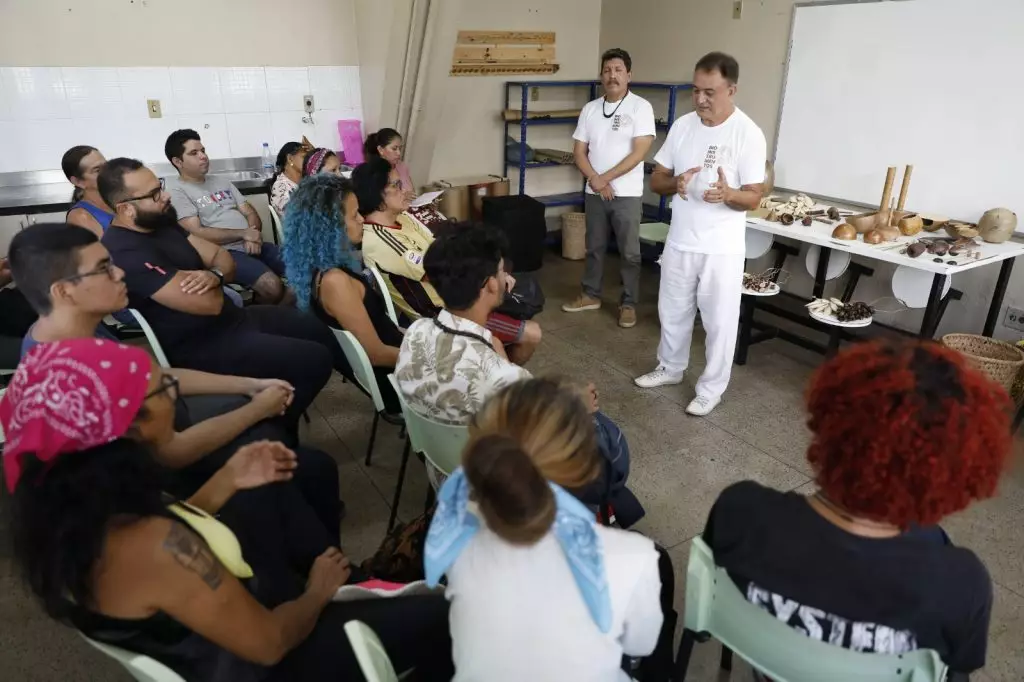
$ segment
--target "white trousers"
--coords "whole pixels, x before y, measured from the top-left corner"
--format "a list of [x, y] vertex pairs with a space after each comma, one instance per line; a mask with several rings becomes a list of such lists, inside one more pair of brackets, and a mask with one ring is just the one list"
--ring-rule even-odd
[[680, 251], [668, 246], [661, 257], [661, 275], [658, 306], [661, 330], [658, 358], [660, 365], [673, 374], [682, 374], [688, 366], [695, 317], [698, 308], [706, 335], [706, 367], [696, 385], [696, 394], [715, 399], [720, 398], [729, 383], [737, 338], [742, 293], [743, 255], [712, 255]]

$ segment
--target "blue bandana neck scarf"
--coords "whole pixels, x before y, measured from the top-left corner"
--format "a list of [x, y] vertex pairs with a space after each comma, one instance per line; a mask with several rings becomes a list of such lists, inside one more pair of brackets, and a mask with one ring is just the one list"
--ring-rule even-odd
[[[557, 508], [553, 531], [568, 561], [572, 574], [594, 622], [602, 633], [607, 633], [611, 627], [612, 613], [609, 590], [593, 513], [563, 488], [549, 483], [554, 494]], [[437, 506], [426, 540], [424, 555], [424, 565], [427, 584], [432, 587], [437, 586], [440, 580], [480, 528], [481, 522], [468, 508], [469, 496], [469, 483], [460, 467], [445, 482], [437, 496]]]

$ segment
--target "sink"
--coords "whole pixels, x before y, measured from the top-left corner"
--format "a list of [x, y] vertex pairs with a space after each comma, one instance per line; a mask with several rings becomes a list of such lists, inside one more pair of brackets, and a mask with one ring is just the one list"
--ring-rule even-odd
[[212, 172], [208, 175], [228, 180], [232, 182], [247, 181], [259, 181], [267, 179], [262, 173], [257, 171], [226, 171], [222, 172]]

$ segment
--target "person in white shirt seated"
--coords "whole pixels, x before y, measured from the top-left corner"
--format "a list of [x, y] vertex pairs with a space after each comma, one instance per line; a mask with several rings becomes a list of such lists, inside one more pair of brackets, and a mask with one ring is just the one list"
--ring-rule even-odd
[[438, 495], [438, 504], [426, 541], [424, 563], [428, 584], [435, 585], [447, 574], [446, 596], [451, 603], [449, 618], [456, 674], [453, 681], [534, 682], [577, 680], [614, 682], [631, 678], [623, 669], [623, 656], [648, 656], [656, 648], [663, 623], [658, 553], [653, 542], [642, 535], [597, 525], [593, 513], [572, 494], [600, 474], [601, 462], [588, 409], [578, 391], [558, 379], [533, 379], [513, 383], [492, 396], [471, 421], [461, 467], [447, 480]]
[[[470, 223], [460, 223], [441, 233], [432, 243], [422, 261], [427, 277], [447, 306], [434, 318], [421, 318], [410, 325], [401, 343], [395, 374], [401, 392], [410, 408], [436, 421], [451, 424], [466, 424], [490, 396], [509, 384], [532, 377], [528, 371], [510, 361], [503, 344], [485, 325], [510, 289], [503, 256], [507, 247], [503, 236], [496, 228]], [[632, 526], [645, 514], [642, 505], [626, 487], [630, 460], [627, 440], [616, 424], [599, 410], [597, 389], [590, 383], [584, 392], [605, 469], [592, 486], [580, 494], [580, 499], [597, 509], [604, 509], [624, 527]]]

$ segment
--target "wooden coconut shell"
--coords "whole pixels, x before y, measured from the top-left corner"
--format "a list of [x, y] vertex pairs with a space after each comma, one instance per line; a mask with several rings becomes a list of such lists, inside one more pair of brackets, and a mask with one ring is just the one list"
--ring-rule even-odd
[[959, 221], [947, 221], [944, 226], [947, 233], [951, 236], [958, 238], [972, 238], [976, 237], [980, 234], [977, 225]]
[[878, 217], [876, 212], [861, 214], [846, 217], [845, 221], [854, 227], [859, 234], [863, 234], [875, 229]]
[[923, 230], [923, 221], [917, 214], [909, 214], [899, 220], [898, 226], [901, 233], [906, 236], [912, 236], [917, 234]]

